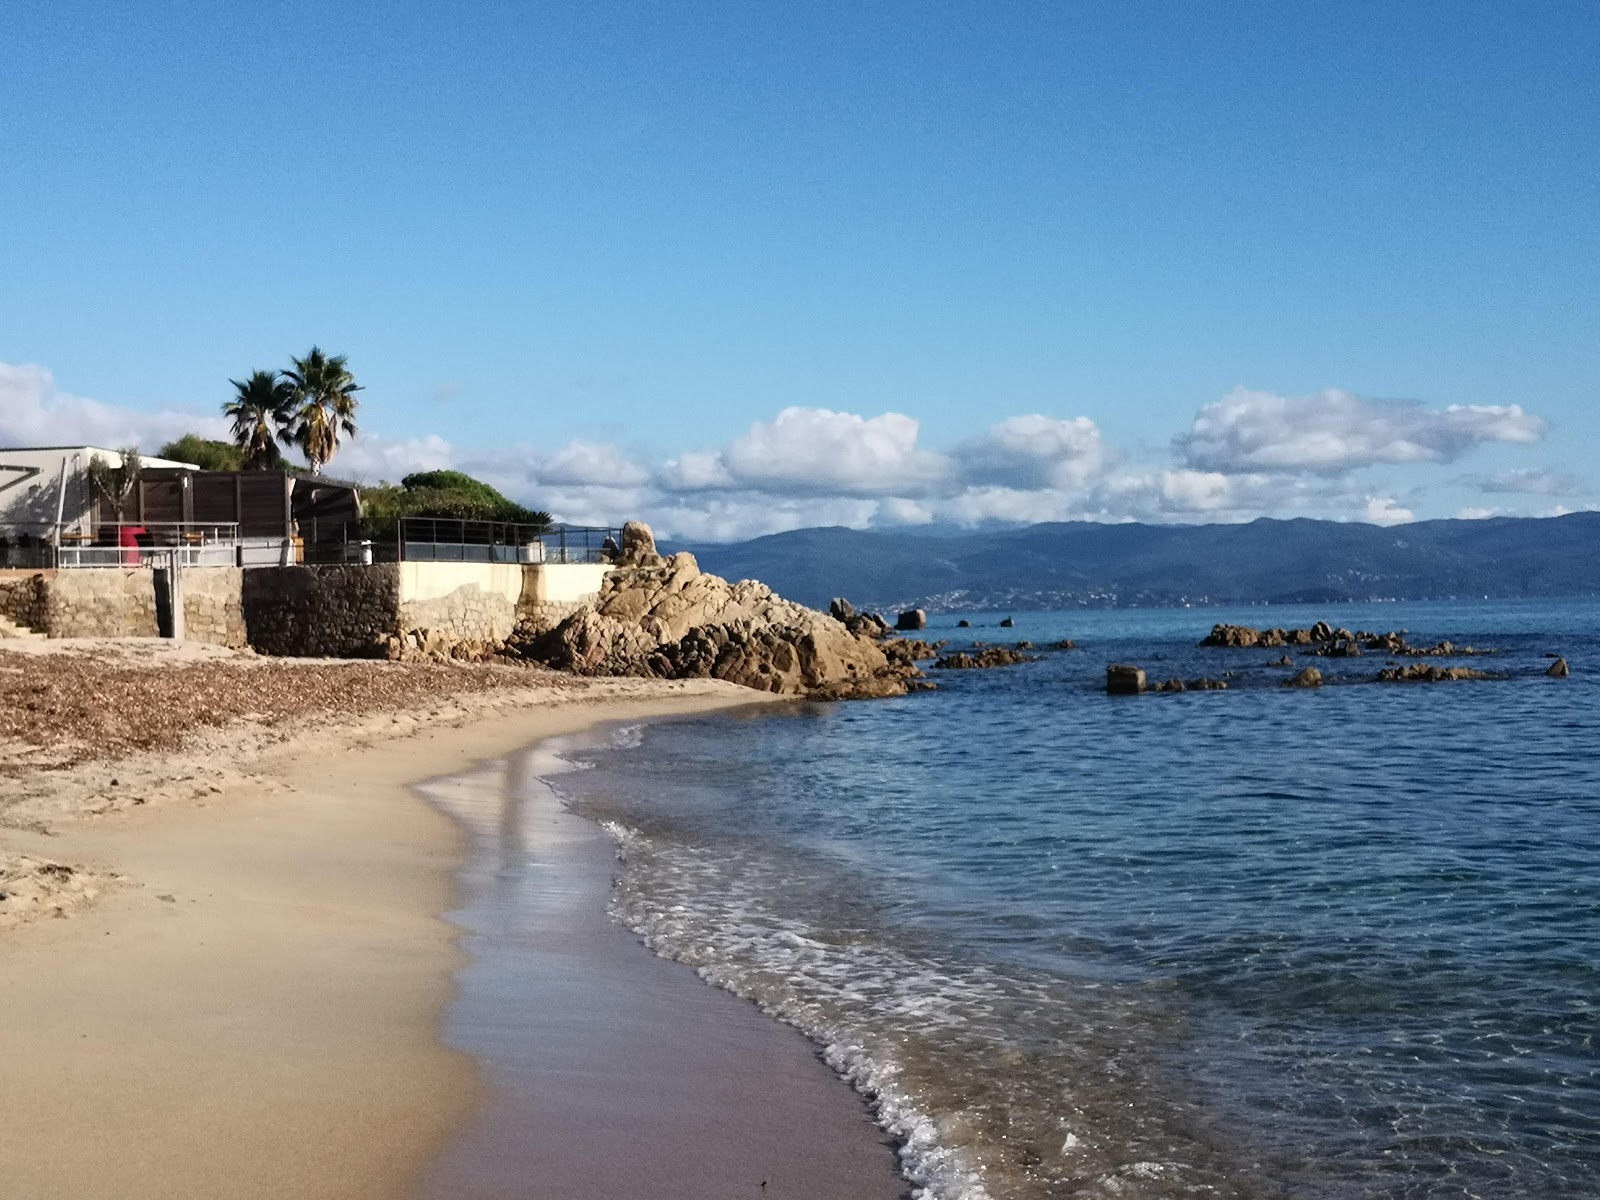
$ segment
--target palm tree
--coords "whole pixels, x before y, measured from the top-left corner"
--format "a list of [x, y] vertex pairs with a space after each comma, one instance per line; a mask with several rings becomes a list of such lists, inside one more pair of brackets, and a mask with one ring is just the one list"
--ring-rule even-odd
[[243, 454], [244, 470], [264, 470], [277, 468], [283, 460], [276, 443], [290, 421], [295, 394], [293, 385], [274, 371], [256, 370], [244, 381], [230, 380], [236, 390], [236, 397], [223, 405], [223, 414], [231, 419], [233, 439]]
[[345, 356], [328, 356], [314, 345], [305, 357], [292, 359], [293, 369], [283, 373], [293, 389], [293, 410], [289, 426], [279, 434], [285, 444], [298, 447], [304, 454], [313, 475], [317, 475], [337, 451], [341, 433], [356, 436], [355, 412], [359, 402], [353, 393], [362, 390], [347, 368]]

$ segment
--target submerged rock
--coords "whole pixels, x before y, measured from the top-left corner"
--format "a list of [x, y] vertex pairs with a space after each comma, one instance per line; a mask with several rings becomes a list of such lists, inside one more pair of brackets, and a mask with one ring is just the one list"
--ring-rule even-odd
[[1214, 691], [1227, 690], [1228, 685], [1225, 681], [1206, 677], [1203, 677], [1186, 682], [1180, 678], [1174, 678], [1156, 686], [1153, 690], [1157, 692], [1168, 693], [1191, 691]]
[[1323, 683], [1322, 673], [1316, 667], [1306, 667], [1291, 678], [1283, 682], [1282, 686], [1296, 688], [1309, 688], [1320, 687]]
[[1466, 667], [1442, 667], [1429, 663], [1421, 663], [1408, 666], [1384, 668], [1377, 677], [1377, 682], [1437, 682], [1504, 678], [1495, 674]]
[[1037, 660], [1034, 656], [1023, 653], [1020, 647], [1016, 649], [995, 646], [982, 649], [974, 653], [959, 652], [939, 658], [933, 665], [938, 669], [977, 669], [1012, 665]]

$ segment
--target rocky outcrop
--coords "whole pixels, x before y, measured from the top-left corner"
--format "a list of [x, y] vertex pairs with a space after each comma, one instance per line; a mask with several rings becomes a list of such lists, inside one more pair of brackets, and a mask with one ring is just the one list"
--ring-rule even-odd
[[1013, 648], [994, 646], [984, 648], [971, 653], [959, 652], [941, 657], [933, 664], [936, 669], [977, 669], [1013, 665], [1037, 660], [1035, 656], [1023, 652], [1023, 647]]
[[1495, 674], [1466, 667], [1442, 667], [1429, 663], [1421, 663], [1403, 667], [1384, 668], [1377, 677], [1377, 682], [1437, 682], [1504, 678]]
[[1215, 625], [1210, 633], [1198, 644], [1203, 647], [1217, 647], [1240, 648], [1264, 647], [1273, 648], [1294, 645], [1308, 646], [1321, 643], [1353, 640], [1358, 636], [1345, 629], [1335, 628], [1323, 620], [1308, 629], [1289, 629], [1274, 628], [1263, 630], [1252, 627], [1220, 623]]
[[1468, 646], [1458, 647], [1445, 640], [1429, 647], [1414, 647], [1408, 644], [1401, 633], [1392, 631], [1381, 634], [1333, 627], [1328, 622], [1320, 621], [1308, 629], [1264, 629], [1220, 623], [1198, 644], [1202, 647], [1238, 648], [1304, 646], [1309, 654], [1321, 657], [1359, 657], [1366, 651], [1381, 652], [1392, 656], [1431, 657], [1473, 656], [1497, 653]]
[[617, 564], [623, 567], [658, 567], [663, 560], [657, 551], [652, 529], [647, 524], [638, 521], [630, 521], [623, 526]]
[[1106, 690], [1108, 694], [1124, 695], [1129, 694], [1138, 694], [1146, 690], [1147, 682], [1144, 670], [1132, 664], [1112, 664], [1107, 667], [1106, 682]]
[[1292, 688], [1313, 688], [1323, 686], [1323, 677], [1321, 671], [1314, 667], [1306, 667], [1289, 679], [1285, 681], [1282, 686]]
[[836, 597], [830, 604], [829, 614], [857, 636], [873, 638], [885, 638], [892, 632], [891, 628], [882, 616], [873, 612], [863, 612], [856, 610], [848, 600]]
[[624, 527], [620, 559], [633, 564], [608, 575], [597, 601], [565, 618], [554, 629], [508, 644], [508, 652], [581, 675], [625, 675], [682, 678], [715, 677], [772, 693], [831, 699], [904, 694], [918, 679], [915, 648], [895, 647], [891, 655], [871, 636], [857, 635], [840, 619], [785, 600], [754, 580], [735, 583], [701, 572], [693, 556], [685, 552], [666, 557], [656, 554], [648, 526], [633, 522]]

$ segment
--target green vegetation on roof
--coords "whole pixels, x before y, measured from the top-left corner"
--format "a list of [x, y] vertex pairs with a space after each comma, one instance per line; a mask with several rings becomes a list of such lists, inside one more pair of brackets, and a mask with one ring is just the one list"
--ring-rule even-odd
[[511, 500], [490, 485], [458, 471], [440, 470], [405, 475], [400, 485], [384, 484], [362, 489], [363, 524], [365, 536], [385, 541], [396, 536], [399, 519], [406, 517], [431, 517], [449, 519], [506, 522], [542, 529], [550, 526], [552, 519], [548, 513], [529, 509]]

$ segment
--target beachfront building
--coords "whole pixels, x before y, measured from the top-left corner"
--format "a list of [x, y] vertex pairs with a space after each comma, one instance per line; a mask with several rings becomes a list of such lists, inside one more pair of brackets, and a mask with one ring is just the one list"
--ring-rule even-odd
[[[91, 463], [98, 459], [114, 472], [124, 466], [121, 452], [92, 446], [0, 447], [0, 566], [55, 565], [50, 552], [55, 547], [92, 541], [97, 531], [102, 497], [91, 472]], [[195, 469], [192, 464], [157, 458], [141, 459], [147, 467], [167, 469]]]
[[344, 560], [361, 516], [359, 489], [354, 484], [282, 471], [205, 471], [190, 463], [140, 456], [138, 471], [126, 470], [121, 452], [95, 447], [0, 448], [0, 567], [151, 566], [177, 552], [186, 566], [259, 566]]

